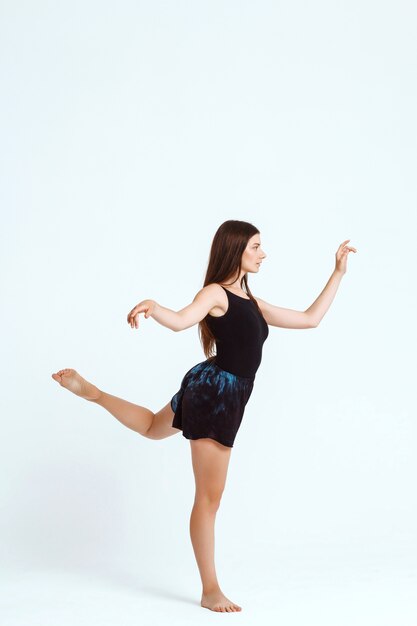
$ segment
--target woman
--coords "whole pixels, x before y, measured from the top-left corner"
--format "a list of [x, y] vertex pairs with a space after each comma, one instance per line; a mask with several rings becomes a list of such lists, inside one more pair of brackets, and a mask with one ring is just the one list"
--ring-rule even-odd
[[336, 267], [324, 289], [314, 303], [305, 312], [277, 307], [253, 296], [248, 285], [247, 274], [258, 272], [261, 264], [266, 255], [262, 249], [259, 230], [246, 221], [228, 220], [219, 227], [213, 239], [204, 285], [189, 305], [177, 312], [162, 306], [153, 300], [143, 300], [130, 311], [126, 319], [132, 328], [138, 328], [141, 313], [176, 332], [198, 324], [206, 360], [192, 367], [183, 377], [180, 388], [167, 404], [157, 413], [104, 392], [84, 379], [73, 369], [64, 369], [51, 376], [62, 386], [86, 399], [102, 406], [126, 426], [146, 437], [157, 440], [182, 432], [183, 436], [190, 440], [192, 460], [196, 486], [195, 498], [190, 520], [190, 534], [202, 582], [201, 606], [216, 611], [227, 612], [240, 611], [241, 607], [228, 599], [221, 590], [216, 575], [214, 560], [214, 528], [216, 515], [224, 489], [231, 450], [253, 387], [256, 373], [261, 361], [263, 344], [269, 333], [268, 326], [303, 329], [317, 327], [332, 302], [346, 268], [348, 252], [357, 250], [346, 245], [350, 240], [343, 241], [336, 253]]

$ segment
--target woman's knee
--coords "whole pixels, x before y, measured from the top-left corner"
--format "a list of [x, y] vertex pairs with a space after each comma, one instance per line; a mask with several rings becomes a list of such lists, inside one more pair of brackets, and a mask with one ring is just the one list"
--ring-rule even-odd
[[170, 402], [168, 402], [161, 410], [154, 414], [154, 416], [149, 428], [145, 434], [145, 436], [151, 439], [158, 440], [163, 439], [180, 432], [180, 430], [172, 426], [172, 423], [174, 415]]
[[194, 507], [196, 507], [211, 513], [215, 512], [219, 509], [223, 492], [223, 489], [221, 492], [217, 491], [204, 490], [203, 492], [196, 490], [194, 502]]

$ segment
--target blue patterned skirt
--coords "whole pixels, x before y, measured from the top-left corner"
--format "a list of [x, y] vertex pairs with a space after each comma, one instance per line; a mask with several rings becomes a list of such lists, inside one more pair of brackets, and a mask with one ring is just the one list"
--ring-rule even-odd
[[172, 426], [183, 431], [183, 436], [189, 439], [211, 438], [228, 447], [232, 447], [238, 430], [240, 426], [246, 405], [252, 392], [254, 384], [254, 378], [247, 378], [233, 374], [219, 367], [214, 361], [215, 356], [210, 358], [192, 367], [184, 376], [179, 391], [171, 398], [171, 407], [174, 412]]

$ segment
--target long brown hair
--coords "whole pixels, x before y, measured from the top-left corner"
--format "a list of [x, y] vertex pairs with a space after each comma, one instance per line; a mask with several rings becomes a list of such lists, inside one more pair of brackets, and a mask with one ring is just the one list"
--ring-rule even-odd
[[[203, 287], [213, 283], [223, 283], [227, 285], [224, 281], [239, 275], [241, 270], [241, 258], [249, 239], [260, 232], [253, 224], [238, 220], [228, 220], [219, 226], [214, 236], [211, 246], [208, 264]], [[205, 357], [209, 358], [215, 356], [215, 339], [204, 318], [198, 325], [198, 330]], [[249, 289], [247, 274], [243, 275], [240, 286], [243, 290], [255, 304], [260, 312], [257, 302]]]

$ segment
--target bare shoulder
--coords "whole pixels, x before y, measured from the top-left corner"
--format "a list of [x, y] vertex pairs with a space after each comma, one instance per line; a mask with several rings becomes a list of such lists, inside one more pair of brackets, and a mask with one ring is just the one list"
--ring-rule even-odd
[[214, 297], [214, 299], [218, 299], [222, 300], [221, 296], [224, 292], [220, 285], [216, 283], [212, 283], [207, 285], [202, 288], [197, 292], [196, 297], [198, 296], [203, 299], [212, 301]]
[[176, 312], [178, 317], [178, 321], [176, 325], [176, 330], [184, 330], [203, 320], [207, 314], [214, 310], [219, 306], [222, 307], [221, 292], [221, 286], [214, 284], [210, 284], [200, 289], [194, 297], [192, 302], [180, 310]]
[[217, 316], [224, 314], [228, 306], [227, 297], [225, 293], [223, 288], [217, 283], [211, 283], [202, 288], [196, 295], [195, 298], [203, 301], [210, 306], [209, 313], [215, 316]]

